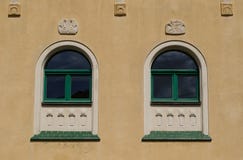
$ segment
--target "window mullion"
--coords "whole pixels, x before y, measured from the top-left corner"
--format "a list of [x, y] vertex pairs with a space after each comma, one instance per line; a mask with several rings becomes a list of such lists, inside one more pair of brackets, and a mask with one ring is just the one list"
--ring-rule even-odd
[[67, 74], [65, 77], [65, 98], [66, 100], [70, 100], [71, 98], [71, 75]]
[[178, 98], [178, 77], [176, 73], [173, 73], [172, 78], [172, 96], [173, 100], [177, 100]]

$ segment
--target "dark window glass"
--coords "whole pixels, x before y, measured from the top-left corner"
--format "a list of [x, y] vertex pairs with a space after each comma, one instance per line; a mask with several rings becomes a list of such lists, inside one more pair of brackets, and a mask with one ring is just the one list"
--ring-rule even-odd
[[90, 84], [90, 76], [72, 76], [71, 89], [71, 97], [74, 98], [89, 98], [90, 90], [89, 88]]
[[154, 75], [153, 78], [153, 92], [154, 98], [172, 98], [172, 76], [170, 75]]
[[158, 56], [157, 56], [152, 65], [152, 69], [197, 69], [197, 66], [193, 59], [189, 56], [180, 51], [168, 51], [164, 53], [163, 53]]
[[91, 66], [89, 62], [85, 56], [75, 51], [69, 50], [65, 50], [57, 53], [52, 57], [50, 59], [46, 64], [45, 69], [91, 69]]
[[47, 75], [46, 79], [47, 81], [47, 98], [64, 98], [65, 96], [65, 77], [61, 75]]
[[185, 75], [179, 75], [178, 78], [178, 94], [179, 98], [197, 98], [197, 76]]

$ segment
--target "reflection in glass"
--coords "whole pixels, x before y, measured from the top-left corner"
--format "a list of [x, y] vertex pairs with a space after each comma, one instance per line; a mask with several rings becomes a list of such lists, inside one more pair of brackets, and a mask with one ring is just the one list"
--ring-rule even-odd
[[171, 98], [172, 96], [172, 77], [169, 75], [154, 75], [153, 78], [153, 92], [154, 98]]
[[180, 51], [166, 51], [166, 52], [161, 54], [158, 56], [157, 56], [152, 65], [152, 69], [196, 69], [198, 68], [196, 64], [192, 58], [192, 57], [189, 56]]
[[46, 77], [47, 93], [47, 98], [64, 98], [65, 96], [65, 77], [62, 75], [49, 75]]
[[85, 56], [78, 52], [71, 50], [65, 50], [57, 53], [52, 57], [49, 60], [46, 64], [45, 69], [91, 69], [91, 66], [89, 62]]
[[89, 88], [90, 84], [90, 76], [72, 76], [72, 80], [71, 84], [72, 82], [71, 89], [71, 98], [89, 98], [89, 94], [90, 92]]
[[189, 75], [179, 75], [178, 78], [178, 94], [179, 98], [197, 98], [197, 76]]

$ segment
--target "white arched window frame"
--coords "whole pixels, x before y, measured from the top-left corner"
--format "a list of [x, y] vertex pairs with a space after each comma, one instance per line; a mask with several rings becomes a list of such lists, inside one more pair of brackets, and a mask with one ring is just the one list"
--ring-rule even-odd
[[[149, 54], [146, 59], [144, 67], [144, 132], [145, 136], [142, 140], [149, 140], [149, 138], [146, 139], [146, 135], [150, 135], [152, 131], [198, 131], [202, 132], [202, 134], [207, 136], [205, 140], [212, 140], [208, 135], [208, 87], [207, 68], [205, 60], [203, 56], [199, 50], [191, 44], [181, 41], [167, 41], [156, 46]], [[177, 121], [179, 125], [180, 118], [185, 118], [185, 114], [188, 117], [193, 118], [197, 115], [193, 113], [182, 113], [185, 112], [177, 106], [169, 105], [166, 107], [160, 107], [162, 106], [156, 107], [152, 106], [151, 101], [151, 66], [153, 62], [158, 55], [163, 52], [167, 51], [170, 50], [178, 50], [186, 53], [192, 57], [196, 62], [199, 68], [199, 72], [200, 84], [199, 88], [200, 90], [200, 99], [201, 103], [197, 110], [201, 110], [199, 112], [200, 123], [198, 127], [191, 130], [185, 127], [178, 128], [174, 127], [170, 127], [172, 121], [170, 120], [174, 117], [179, 117]], [[158, 116], [156, 115], [160, 115], [160, 122], [158, 125]], [[160, 127], [166, 123], [167, 127]], [[177, 111], [177, 115], [173, 114]], [[157, 123], [157, 128], [155, 127]], [[167, 118], [167, 121], [164, 119]], [[194, 121], [191, 122], [194, 123]], [[169, 129], [172, 128], [172, 130]]]
[[[34, 114], [34, 134], [36, 135], [31, 140], [39, 140], [38, 134], [39, 134], [43, 131], [49, 130], [52, 131], [66, 131], [70, 133], [73, 131], [83, 132], [84, 139], [90, 140], [95, 139], [95, 140], [99, 140], [97, 135], [98, 129], [98, 64], [96, 59], [94, 55], [90, 49], [84, 45], [78, 42], [72, 41], [61, 41], [53, 44], [47, 47], [40, 56], [37, 62], [35, 73], [35, 91]], [[61, 105], [65, 107], [43, 107], [43, 100], [44, 78], [44, 68], [45, 64], [50, 57], [54, 54], [58, 52], [67, 49], [71, 49], [84, 54], [91, 64], [92, 70], [92, 102], [91, 106], [72, 107], [63, 105]], [[82, 126], [87, 125], [87, 127], [83, 127], [84, 129], [77, 128], [75, 129], [61, 126], [63, 127], [59, 129], [50, 127], [50, 129], [46, 129], [43, 123], [48, 123], [48, 120], [45, 120], [45, 117], [61, 117], [65, 116], [71, 118], [68, 121], [64, 120], [66, 124], [74, 121], [75, 114], [74, 116], [75, 111], [77, 113], [77, 117], [79, 117], [80, 122], [78, 125]], [[82, 120], [86, 117], [90, 117], [90, 119]], [[56, 122], [55, 119], [53, 123], [63, 123], [61, 122]], [[56, 140], [54, 136], [54, 139], [50, 137], [50, 140]], [[69, 107], [69, 111], [64, 110]], [[88, 132], [92, 133], [92, 135], [89, 135]], [[92, 136], [96, 134], [95, 138]]]

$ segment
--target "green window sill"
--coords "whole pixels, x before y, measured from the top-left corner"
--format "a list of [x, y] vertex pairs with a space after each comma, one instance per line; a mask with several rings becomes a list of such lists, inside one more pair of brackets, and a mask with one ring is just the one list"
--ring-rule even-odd
[[61, 104], [69, 105], [67, 104], [74, 105], [72, 104], [83, 105], [91, 105], [92, 103], [92, 101], [90, 100], [74, 101], [70, 101], [62, 100], [45, 100], [41, 103], [44, 105], [55, 105], [58, 104], [56, 105]]
[[176, 141], [211, 141], [212, 139], [208, 135], [204, 135], [201, 131], [151, 131], [149, 135], [145, 135], [142, 139], [142, 141]]
[[30, 140], [31, 141], [100, 141], [100, 138], [96, 135], [92, 134], [92, 132], [86, 131], [81, 132], [79, 131], [42, 131], [38, 134], [33, 136]]
[[192, 99], [194, 98], [190, 99], [179, 99], [175, 100], [171, 99], [166, 99], [152, 98], [151, 100], [151, 104], [183, 104], [187, 105], [188, 104], [192, 104], [199, 105], [200, 103], [199, 99]]

